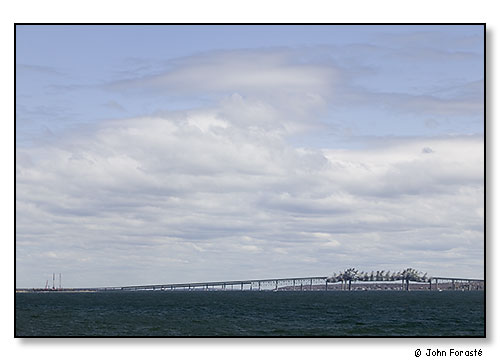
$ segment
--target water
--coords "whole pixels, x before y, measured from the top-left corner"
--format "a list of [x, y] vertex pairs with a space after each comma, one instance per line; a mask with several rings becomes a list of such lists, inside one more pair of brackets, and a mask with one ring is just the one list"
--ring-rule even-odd
[[442, 292], [361, 291], [355, 292], [124, 292], [80, 293], [16, 293], [16, 336], [22, 336], [484, 336], [484, 295], [483, 291], [457, 292]]

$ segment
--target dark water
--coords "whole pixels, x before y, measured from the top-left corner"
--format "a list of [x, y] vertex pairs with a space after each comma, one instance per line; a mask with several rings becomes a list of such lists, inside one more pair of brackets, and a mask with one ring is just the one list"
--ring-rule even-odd
[[365, 291], [360, 292], [137, 292], [67, 293], [16, 293], [16, 336], [22, 336], [484, 336], [484, 295], [482, 291], [460, 292], [419, 292]]

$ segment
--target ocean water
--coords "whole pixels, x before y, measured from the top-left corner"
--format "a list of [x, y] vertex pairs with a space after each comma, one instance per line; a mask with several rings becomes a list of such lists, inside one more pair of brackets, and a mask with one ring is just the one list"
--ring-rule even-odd
[[405, 292], [399, 291], [307, 292], [188, 292], [142, 292], [56, 293], [16, 293], [15, 336], [258, 336], [484, 336], [484, 292], [432, 291]]

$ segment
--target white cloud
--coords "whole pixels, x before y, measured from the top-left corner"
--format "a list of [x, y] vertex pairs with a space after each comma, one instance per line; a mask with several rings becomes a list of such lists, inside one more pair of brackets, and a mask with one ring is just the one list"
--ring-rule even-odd
[[[469, 251], [479, 253], [482, 248], [482, 217], [473, 210], [482, 210], [482, 140], [478, 138], [419, 139], [361, 150], [308, 150], [288, 145], [283, 136], [257, 128], [251, 131], [229, 118], [217, 118], [210, 110], [175, 118], [140, 118], [104, 123], [91, 135], [74, 136], [72, 142], [60, 142], [44, 147], [17, 150], [17, 235], [20, 278], [44, 258], [47, 267], [80, 270], [99, 269], [110, 264], [116, 270], [130, 270], [118, 275], [106, 270], [104, 277], [90, 276], [88, 284], [118, 284], [127, 282], [158, 282], [223, 278], [228, 268], [239, 277], [263, 277], [286, 272], [280, 268], [289, 267], [288, 274], [327, 272], [341, 264], [363, 265], [365, 270], [387, 262], [402, 267], [421, 262], [418, 252], [425, 253], [427, 260], [441, 256], [461, 263]], [[239, 266], [249, 252], [253, 256], [251, 266]], [[478, 274], [479, 258], [468, 272]], [[433, 273], [441, 267], [437, 264], [424, 269]], [[435, 153], [421, 153], [422, 147], [431, 147]], [[449, 266], [449, 273], [457, 274], [462, 270]]]
[[113, 84], [114, 89], [148, 89], [157, 92], [206, 93], [215, 98], [209, 106], [152, 116], [107, 121], [75, 132], [67, 132], [64, 137], [51, 143], [17, 147], [16, 188], [17, 277], [19, 287], [35, 279], [33, 275], [61, 271], [72, 286], [174, 282], [229, 278], [246, 278], [326, 273], [352, 266], [362, 269], [417, 267], [431, 273], [482, 277], [483, 215], [483, 138], [475, 136], [393, 139], [382, 144], [367, 143], [364, 149], [298, 147], [289, 142], [289, 137], [315, 128], [327, 106], [338, 94], [341, 83], [339, 69], [327, 63], [299, 61], [291, 50], [270, 50], [257, 52], [247, 51], [213, 53], [181, 60], [164, 74]]

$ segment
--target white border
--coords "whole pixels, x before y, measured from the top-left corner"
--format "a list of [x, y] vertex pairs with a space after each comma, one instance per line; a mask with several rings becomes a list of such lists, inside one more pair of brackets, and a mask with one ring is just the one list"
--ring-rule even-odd
[[[1, 190], [2, 270], [2, 319], [1, 337], [2, 356], [20, 361], [87, 361], [88, 359], [126, 361], [170, 360], [225, 361], [261, 359], [295, 361], [349, 360], [360, 361], [402, 361], [414, 359], [414, 349], [434, 347], [464, 349], [482, 348], [483, 356], [473, 360], [492, 360], [499, 355], [497, 329], [499, 313], [494, 309], [498, 303], [498, 282], [492, 278], [499, 273], [495, 266], [499, 250], [494, 244], [497, 229], [493, 222], [499, 195], [494, 189], [494, 180], [498, 180], [498, 148], [495, 141], [499, 139], [498, 126], [494, 125], [494, 105], [498, 100], [493, 89], [498, 76], [492, 63], [498, 58], [497, 12], [493, 1], [423, 0], [411, 2], [398, 0], [358, 1], [294, 1], [249, 0], [176, 1], [128, 0], [116, 1], [18, 0], [3, 2], [0, 17], [3, 52], [1, 57], [2, 105], [0, 156], [3, 169]], [[64, 340], [50, 339], [14, 339], [13, 268], [13, 201], [14, 173], [13, 150], [13, 38], [14, 22], [324, 22], [328, 23], [371, 22], [486, 22], [488, 31], [488, 106], [489, 120], [487, 131], [489, 151], [487, 160], [488, 204], [487, 216], [488, 238], [488, 339], [214, 339], [68, 339]]]

